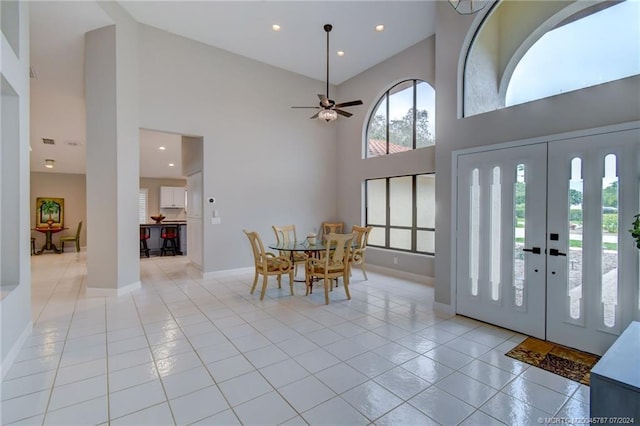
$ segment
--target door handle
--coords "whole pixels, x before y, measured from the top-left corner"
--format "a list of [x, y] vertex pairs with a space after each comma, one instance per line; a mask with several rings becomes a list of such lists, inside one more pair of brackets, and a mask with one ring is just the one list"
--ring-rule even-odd
[[522, 249], [522, 251], [526, 251], [530, 252], [534, 254], [540, 254], [542, 252], [540, 248], [541, 247], [532, 247], [529, 249]]
[[557, 249], [553, 249], [553, 248], [549, 250], [549, 255], [552, 256], [566, 256], [566, 253], [562, 253]]
[[532, 252], [534, 254], [541, 254], [541, 248], [539, 247], [533, 247], [529, 249], [525, 248], [524, 247], [523, 251], [528, 252]]

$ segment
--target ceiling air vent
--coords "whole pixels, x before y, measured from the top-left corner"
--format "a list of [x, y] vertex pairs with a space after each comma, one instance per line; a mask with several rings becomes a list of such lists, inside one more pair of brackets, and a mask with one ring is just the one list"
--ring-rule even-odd
[[55, 143], [54, 139], [48, 138], [42, 138], [44, 144], [52, 145], [56, 144]]

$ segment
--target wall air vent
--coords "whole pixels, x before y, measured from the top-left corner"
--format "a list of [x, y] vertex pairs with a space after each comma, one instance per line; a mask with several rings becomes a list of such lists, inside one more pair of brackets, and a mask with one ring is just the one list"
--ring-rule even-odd
[[55, 143], [54, 139], [48, 138], [42, 138], [44, 144], [52, 145], [56, 144]]

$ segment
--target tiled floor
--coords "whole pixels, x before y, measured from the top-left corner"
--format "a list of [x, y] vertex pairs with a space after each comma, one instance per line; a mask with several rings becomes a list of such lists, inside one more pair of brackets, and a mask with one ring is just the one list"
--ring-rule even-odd
[[86, 298], [84, 288], [85, 272], [84, 255], [69, 254], [32, 257], [34, 330], [2, 384], [2, 424], [39, 425], [43, 424], [182, 425], [192, 424], [385, 425], [491, 425], [495, 424], [530, 425], [554, 416], [577, 419], [588, 417], [589, 388], [503, 356], [525, 336], [461, 317], [448, 318], [433, 311], [433, 289], [427, 286], [370, 272], [368, 281], [355, 269], [351, 287], [352, 300], [347, 302], [342, 286], [331, 293], [331, 304], [325, 306], [321, 290], [305, 298], [303, 284], [296, 283], [296, 296], [290, 296], [288, 284], [278, 290], [273, 279], [262, 303], [257, 293], [249, 295], [253, 273], [233, 273], [207, 281], [188, 275], [184, 257], [142, 259], [142, 289], [118, 298]]

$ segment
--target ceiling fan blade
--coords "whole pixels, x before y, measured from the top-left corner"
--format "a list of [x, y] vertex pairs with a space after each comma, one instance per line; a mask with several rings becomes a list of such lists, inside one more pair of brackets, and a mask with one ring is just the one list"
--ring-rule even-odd
[[347, 107], [352, 106], [361, 105], [364, 103], [360, 100], [354, 100], [356, 101], [351, 101], [337, 104], [334, 106], [339, 108], [342, 107]]
[[297, 109], [320, 109], [320, 107], [318, 106], [293, 106], [290, 108]]
[[334, 107], [334, 111], [340, 115], [341, 115], [348, 118], [349, 117], [350, 117], [354, 114], [335, 108]]
[[319, 113], [319, 112], [310, 117], [310, 119], [314, 119], [318, 117]]

